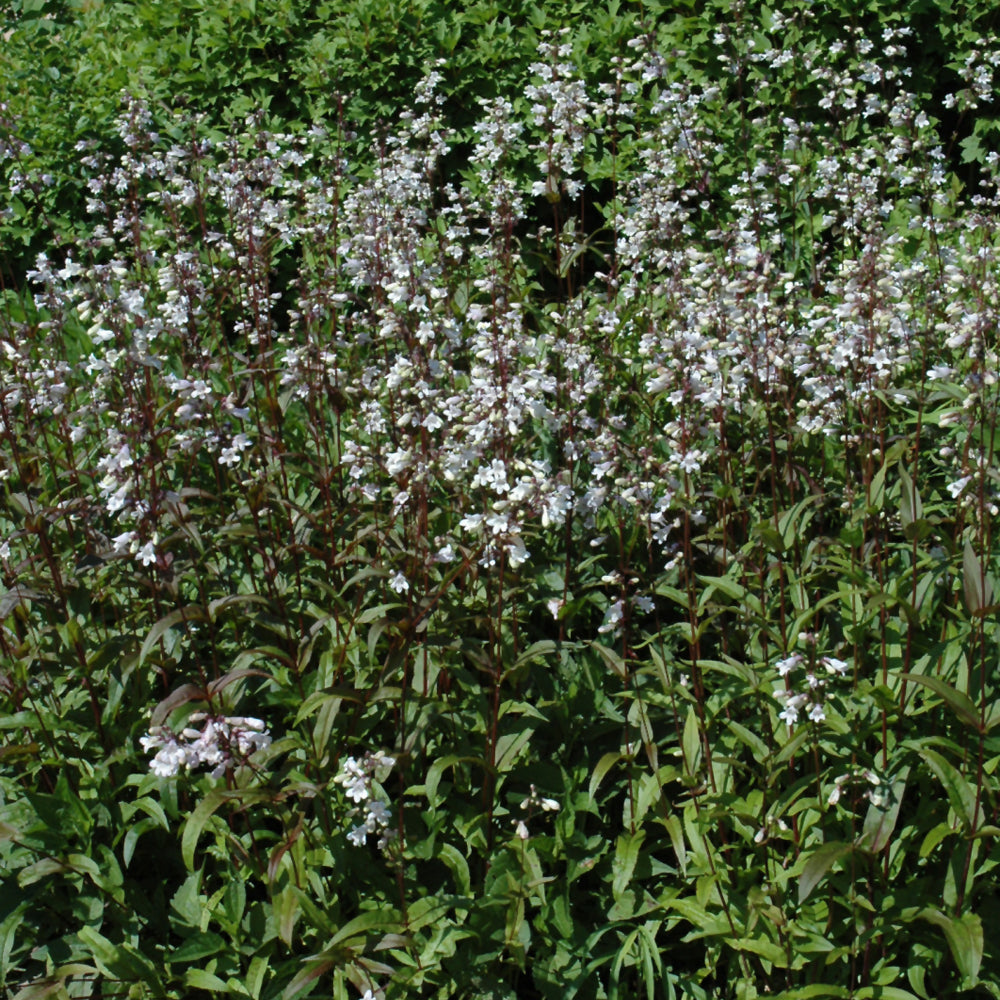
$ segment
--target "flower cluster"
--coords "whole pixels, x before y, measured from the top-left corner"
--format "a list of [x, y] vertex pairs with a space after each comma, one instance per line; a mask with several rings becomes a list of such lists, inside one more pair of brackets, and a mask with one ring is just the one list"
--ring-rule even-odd
[[[828, 678], [819, 673], [810, 665], [805, 670], [806, 689], [802, 691], [794, 691], [789, 686], [775, 691], [775, 698], [784, 703], [784, 707], [778, 716], [790, 729], [799, 721], [800, 713], [806, 713], [808, 720], [817, 723], [825, 721], [826, 715], [824, 708], [825, 694]], [[780, 677], [787, 679], [804, 662], [804, 657], [798, 653], [793, 653], [777, 662], [776, 666]], [[819, 658], [818, 662], [829, 676], [843, 676], [847, 669], [847, 662], [831, 656], [824, 656]]]
[[549, 812], [557, 812], [560, 808], [559, 802], [551, 798], [541, 796], [532, 783], [529, 796], [521, 801], [520, 808], [527, 813], [527, 817], [517, 819], [513, 821], [517, 837], [522, 840], [527, 840], [530, 836], [527, 822], [536, 811]]
[[374, 753], [368, 752], [359, 760], [352, 756], [345, 759], [334, 781], [344, 787], [345, 795], [356, 805], [349, 814], [353, 817], [363, 816], [362, 822], [353, 827], [347, 836], [349, 841], [356, 846], [365, 846], [369, 835], [378, 835], [377, 846], [383, 851], [395, 835], [389, 828], [391, 817], [391, 808], [386, 800], [378, 796], [379, 783], [386, 779], [397, 760], [381, 751]]
[[252, 754], [269, 746], [271, 739], [264, 722], [258, 718], [214, 716], [199, 712], [189, 716], [188, 723], [203, 723], [200, 729], [188, 726], [177, 733], [165, 726], [152, 727], [148, 736], [140, 738], [140, 744], [145, 752], [156, 751], [149, 769], [159, 777], [174, 777], [183, 769], [191, 771], [203, 766], [211, 768], [211, 777], [219, 777], [227, 770], [239, 764], [246, 763]]
[[[0, 343], [5, 436], [49, 420], [53, 437], [94, 458], [72, 481], [95, 529], [89, 545], [107, 563], [127, 557], [166, 578], [191, 491], [249, 480], [266, 488], [269, 445], [281, 440], [285, 412], [308, 412], [313, 430], [308, 458], [344, 490], [329, 502], [418, 527], [399, 559], [414, 562], [434, 548], [472, 565], [522, 567], [572, 532], [603, 539], [601, 520], [622, 515], [644, 526], [663, 569], [676, 565], [678, 527], [708, 517], [703, 485], [726, 459], [727, 429], [751, 403], [781, 404], [791, 434], [835, 437], [862, 463], [875, 460], [867, 410], [913, 395], [916, 331], [940, 329], [942, 346], [925, 378], [954, 388], [933, 431], [983, 414], [997, 361], [984, 303], [997, 296], [1000, 270], [991, 265], [993, 201], [961, 221], [938, 209], [951, 197], [943, 152], [926, 115], [891, 65], [906, 30], [889, 28], [881, 40], [886, 66], [875, 65], [872, 42], [853, 31], [807, 72], [815, 85], [886, 127], [848, 148], [820, 122], [786, 117], [774, 122], [774, 157], [758, 157], [730, 178], [731, 220], [715, 218], [717, 164], [728, 154], [711, 124], [722, 93], [667, 80], [668, 66], [643, 36], [632, 40], [596, 89], [578, 72], [569, 35], [543, 37], [524, 107], [497, 99], [483, 105], [465, 175], [441, 181], [440, 169], [458, 150], [432, 72], [414, 95], [413, 108], [372, 151], [378, 167], [370, 177], [347, 162], [320, 125], [301, 135], [270, 133], [253, 117], [245, 135], [176, 145], [139, 100], [127, 100], [118, 124], [128, 152], [119, 158], [85, 141], [80, 148], [94, 221], [90, 236], [62, 253], [42, 254], [28, 276], [46, 317], [39, 327], [5, 318]], [[588, 135], [610, 149], [627, 142], [630, 166], [604, 216], [610, 243], [592, 281], [582, 280], [596, 244], [572, 209], [593, 171]], [[985, 491], [993, 502], [988, 449], [972, 444], [940, 451], [956, 506], [973, 508]], [[533, 225], [532, 199], [552, 202], [534, 236], [551, 256], [567, 294], [536, 316], [526, 228]], [[726, 56], [777, 72], [784, 63], [779, 16], [774, 17], [767, 46]], [[390, 589], [412, 603], [422, 598], [419, 565], [385, 565]], [[984, 47], [966, 76], [972, 100], [997, 61]], [[888, 221], [897, 205], [929, 205], [903, 236]], [[814, 245], [797, 247], [788, 235], [802, 229], [790, 206], [807, 204]], [[78, 356], [68, 361], [55, 334], [79, 328]], [[615, 603], [600, 628], [615, 633], [628, 609]], [[430, 533], [423, 512], [436, 508], [454, 513]], [[300, 268], [281, 293], [271, 287], [273, 273]], [[973, 362], [985, 372], [976, 383], [962, 377]]]
[[884, 806], [888, 796], [888, 792], [878, 775], [868, 768], [854, 767], [848, 772], [837, 776], [834, 781], [834, 786], [827, 798], [828, 805], [833, 806], [839, 802], [845, 787], [853, 785], [863, 787], [861, 798], [869, 800], [876, 806]]

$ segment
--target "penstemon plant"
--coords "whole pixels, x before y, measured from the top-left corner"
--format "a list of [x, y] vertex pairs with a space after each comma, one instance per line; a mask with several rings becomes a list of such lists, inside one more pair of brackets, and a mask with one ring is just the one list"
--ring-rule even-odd
[[[812, 4], [752, 15], [740, 5], [710, 38], [725, 80], [703, 81], [666, 42], [678, 26], [635, 24], [606, 66], [585, 66], [586, 33], [543, 30], [519, 94], [482, 94], [471, 126], [455, 113], [446, 60], [433, 66], [365, 153], [346, 115], [282, 131], [254, 113], [230, 128], [126, 94], [110, 140], [80, 140], [87, 232], [53, 239], [0, 310], [0, 488], [0, 693], [5, 707], [0, 754], [0, 980], [11, 996], [470, 997], [844, 997], [930, 1000], [977, 988], [995, 996], [999, 956], [984, 930], [996, 915], [997, 744], [994, 698], [998, 259], [997, 157], [983, 157], [981, 191], [964, 195], [923, 95], [908, 89], [908, 27], [851, 25], [822, 46]], [[46, 200], [26, 125], [3, 111], [2, 166], [13, 197]], [[993, 95], [993, 41], [972, 48], [950, 103], [965, 110]]]

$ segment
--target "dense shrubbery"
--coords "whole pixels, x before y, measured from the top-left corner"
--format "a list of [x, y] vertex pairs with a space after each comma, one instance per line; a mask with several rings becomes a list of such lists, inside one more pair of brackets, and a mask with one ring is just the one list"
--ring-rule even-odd
[[[998, 254], [997, 162], [985, 143], [1000, 49], [944, 17], [920, 36], [879, 9], [854, 25], [804, 3], [713, 23], [688, 11], [615, 8], [605, 24], [558, 31], [570, 5], [553, 5], [506, 24], [485, 6], [265, 5], [61, 5], [22, 2], [9, 39], [16, 59], [2, 120], [6, 289], [1, 314], [0, 696], [4, 704], [0, 774], [0, 982], [17, 997], [96, 996], [785, 997], [936, 998], [995, 986], [1000, 957], [984, 930], [996, 917], [998, 711], [994, 708]], [[84, 98], [74, 82], [112, 61], [110, 23], [137, 26], [113, 73]], [[936, 38], [952, 79], [911, 68]], [[343, 102], [322, 82], [334, 65], [355, 93]], [[44, 112], [31, 95], [39, 79], [56, 81]]]

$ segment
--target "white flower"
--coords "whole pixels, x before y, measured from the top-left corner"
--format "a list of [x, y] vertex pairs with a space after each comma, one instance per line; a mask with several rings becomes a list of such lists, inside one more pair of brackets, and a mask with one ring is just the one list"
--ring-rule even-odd
[[[335, 776], [334, 781], [344, 786], [346, 796], [358, 805], [364, 807], [364, 822], [352, 829], [348, 834], [348, 839], [356, 846], [363, 846], [369, 833], [379, 833], [378, 845], [380, 850], [385, 848], [392, 839], [392, 834], [388, 829], [391, 818], [391, 808], [389, 803], [374, 797], [373, 779], [384, 779], [396, 762], [395, 758], [380, 751], [366, 753], [360, 760], [353, 757], [346, 758], [342, 763], [340, 772]], [[357, 815], [360, 810], [356, 808], [351, 810], [351, 815]]]
[[149, 541], [136, 552], [136, 559], [141, 562], [143, 566], [147, 566], [156, 561], [156, 555], [155, 546], [153, 541]]
[[190, 715], [188, 722], [203, 722], [202, 728], [186, 727], [178, 735], [165, 726], [154, 727], [146, 737], [139, 738], [143, 751], [158, 750], [150, 764], [151, 771], [161, 777], [174, 777], [182, 768], [193, 770], [203, 765], [212, 768], [211, 776], [218, 777], [235, 764], [243, 762], [254, 753], [270, 745], [271, 739], [262, 720], [251, 718], [210, 717], [201, 712]]
[[391, 821], [391, 811], [387, 802], [375, 799], [368, 802], [366, 813], [365, 826], [369, 831], [374, 832], [378, 829], [388, 826]]
[[133, 542], [136, 538], [136, 531], [127, 531], [116, 536], [111, 540], [113, 545], [113, 555], [121, 554], [130, 551]]
[[540, 808], [544, 811], [558, 811], [560, 807], [559, 801], [549, 798], [541, 797], [538, 793], [536, 787], [532, 784], [530, 787], [530, 795], [520, 802], [520, 809], [527, 810], [534, 808]]
[[177, 775], [182, 767], [188, 766], [187, 756], [183, 748], [176, 745], [172, 745], [163, 748], [156, 754], [150, 764], [150, 770], [159, 777], [172, 777]]
[[530, 554], [526, 548], [521, 538], [517, 536], [513, 536], [511, 541], [507, 544], [506, 549], [509, 563], [512, 568], [516, 568], [523, 564], [529, 558]]
[[835, 674], [842, 677], [846, 672], [848, 666], [846, 662], [834, 657], [824, 656], [820, 661], [831, 674]]
[[396, 763], [396, 759], [380, 750], [367, 755], [367, 762], [369, 770], [377, 776], [381, 781], [384, 776], [376, 773], [382, 771], [388, 772]]
[[412, 463], [412, 449], [401, 449], [387, 455], [386, 460], [386, 471], [392, 476], [397, 476], [407, 469]]
[[369, 796], [370, 784], [369, 777], [353, 757], [348, 757], [343, 763], [340, 771], [334, 778], [335, 782], [344, 785], [346, 796], [355, 802], [359, 803], [367, 800]]
[[954, 499], [960, 495], [971, 480], [972, 476], [965, 476], [947, 485], [948, 491]]
[[182, 767], [187, 766], [187, 752], [176, 740], [173, 733], [163, 727], [158, 727], [151, 731], [149, 736], [140, 738], [140, 743], [144, 751], [148, 752], [153, 749], [158, 750], [150, 764], [150, 770], [159, 777], [171, 777], [176, 775]]
[[609, 606], [605, 614], [602, 625], [598, 629], [599, 633], [607, 633], [616, 629], [623, 617], [623, 602], [619, 600]]
[[788, 675], [798, 664], [802, 662], [802, 656], [796, 653], [781, 660], [777, 661], [776, 666], [780, 676], [784, 677]]
[[399, 594], [409, 591], [410, 587], [409, 583], [405, 575], [401, 572], [397, 572], [390, 582], [389, 585], [392, 590]]

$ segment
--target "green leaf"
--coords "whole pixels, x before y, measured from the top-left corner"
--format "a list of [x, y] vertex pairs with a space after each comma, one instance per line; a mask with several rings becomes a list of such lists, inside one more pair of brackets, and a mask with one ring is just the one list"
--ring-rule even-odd
[[612, 768], [621, 761], [627, 759], [619, 752], [607, 751], [600, 759], [595, 767], [590, 779], [588, 790], [588, 795], [590, 799], [596, 803], [596, 792], [604, 778]]
[[559, 647], [553, 640], [543, 639], [534, 642], [517, 657], [514, 664], [514, 669], [535, 661], [545, 662], [547, 658], [551, 657], [557, 654]]
[[173, 627], [189, 622], [205, 622], [208, 617], [204, 609], [197, 605], [189, 605], [184, 607], [176, 609], [164, 616], [155, 623], [144, 641], [140, 650], [138, 664], [141, 666], [157, 642]]
[[904, 672], [899, 675], [903, 680], [923, 685], [941, 696], [961, 721], [979, 733], [981, 729], [979, 712], [969, 697], [948, 684], [939, 678], [934, 676]]
[[693, 776], [697, 773], [699, 767], [702, 747], [700, 735], [700, 726], [697, 714], [693, 705], [689, 704], [682, 739], [683, 758], [685, 774]]
[[214, 623], [217, 619], [218, 615], [231, 607], [249, 604], [267, 605], [269, 603], [267, 599], [259, 595], [253, 594], [235, 594], [216, 599], [209, 602], [208, 607], [208, 620]]
[[451, 900], [437, 895], [421, 897], [407, 907], [407, 931], [415, 933], [423, 928], [440, 922], [446, 919], [448, 912], [451, 907]]
[[284, 1000], [288, 1000], [300, 993], [311, 983], [342, 962], [339, 956], [331, 956], [321, 955], [312, 960], [307, 961], [301, 970], [285, 988], [281, 995]]
[[270, 958], [263, 955], [257, 955], [251, 960], [245, 983], [246, 989], [252, 1000], [259, 1000], [267, 974]]
[[816, 501], [814, 496], [806, 496], [787, 511], [782, 514], [778, 520], [777, 529], [780, 533], [783, 549], [786, 551], [791, 549], [797, 539], [805, 536], [805, 530], [812, 518], [814, 511], [807, 511], [808, 507], [815, 505]]
[[521, 753], [530, 741], [533, 730], [530, 726], [526, 726], [520, 730], [502, 735], [498, 738], [495, 749], [495, 769], [497, 774], [503, 774], [511, 770]]
[[920, 496], [910, 475], [901, 461], [899, 466], [900, 486], [900, 521], [905, 533], [916, 521], [923, 519], [923, 506]]
[[641, 846], [645, 839], [645, 830], [640, 829], [630, 834], [620, 834], [616, 841], [615, 856], [612, 863], [612, 871], [613, 875], [612, 890], [615, 900], [619, 899], [628, 887], [635, 869], [639, 856]]
[[912, 747], [927, 764], [944, 787], [953, 810], [962, 822], [967, 833], [977, 825], [975, 789], [944, 756], [931, 749], [909, 741], [903, 745]]
[[77, 933], [79, 938], [90, 950], [95, 962], [106, 976], [128, 982], [141, 982], [150, 989], [155, 997], [164, 997], [165, 993], [163, 985], [152, 962], [134, 948], [126, 944], [116, 945], [90, 926], [83, 926]]
[[788, 956], [783, 948], [774, 942], [764, 937], [749, 938], [745, 937], [734, 941], [732, 946], [738, 950], [750, 952], [760, 956], [780, 968], [786, 968], [788, 964]]
[[962, 155], [961, 159], [963, 164], [976, 163], [981, 163], [985, 162], [986, 150], [982, 147], [979, 136], [971, 135], [962, 139], [959, 144], [962, 151]]
[[806, 744], [812, 740], [811, 727], [803, 725], [797, 727], [790, 739], [784, 745], [775, 757], [775, 763], [779, 764], [788, 760], [793, 756]]
[[205, 898], [201, 892], [201, 872], [192, 872], [184, 881], [170, 899], [170, 907], [187, 926], [194, 929], [199, 929], [205, 908]]
[[194, 855], [197, 842], [209, 821], [217, 810], [226, 802], [238, 802], [245, 806], [266, 800], [270, 797], [267, 792], [261, 789], [237, 789], [231, 790], [215, 788], [210, 790], [189, 817], [185, 825], [181, 843], [182, 858], [186, 867], [190, 870], [194, 870]]
[[869, 805], [861, 835], [857, 842], [857, 846], [873, 853], [878, 853], [887, 845], [896, 825], [909, 769], [903, 768], [887, 791], [889, 802], [887, 806], [876, 805], [873, 800]]
[[400, 929], [395, 912], [387, 907], [362, 913], [341, 927], [337, 931], [327, 944], [327, 948], [332, 948], [336, 945], [349, 939], [376, 931], [382, 933], [397, 933]]
[[849, 992], [846, 988], [827, 984], [812, 984], [800, 988], [781, 992], [771, 995], [770, 1000], [828, 1000], [834, 1000], [848, 996]]
[[687, 855], [681, 819], [675, 813], [671, 813], [662, 820], [671, 838], [672, 846], [678, 861], [678, 866], [683, 877], [686, 877], [686, 869]]
[[909, 991], [894, 986], [874, 986], [860, 988], [850, 995], [856, 1000], [922, 1000]]
[[973, 548], [971, 541], [967, 541], [964, 548], [963, 559], [963, 590], [967, 606], [971, 614], [975, 616], [981, 614], [983, 610], [993, 604], [993, 588], [980, 559]]
[[888, 469], [888, 461], [886, 461], [876, 473], [872, 479], [868, 499], [868, 509], [874, 511], [881, 510], [884, 505], [885, 485], [885, 480]]
[[703, 576], [698, 574], [697, 579], [707, 585], [699, 600], [699, 606], [704, 605], [709, 600], [713, 590], [719, 590], [737, 604], [746, 607], [755, 614], [762, 615], [763, 609], [758, 596], [748, 591], [742, 583], [729, 577]]
[[232, 880], [226, 888], [222, 899], [225, 924], [220, 916], [219, 921], [229, 933], [236, 936], [246, 908], [246, 888], [243, 880]]
[[302, 909], [300, 897], [294, 885], [285, 885], [281, 890], [273, 893], [271, 899], [271, 908], [274, 922], [278, 936], [282, 943], [291, 948], [294, 942], [294, 927]]
[[632, 710], [629, 715], [630, 721], [634, 712], [638, 725], [640, 738], [648, 760], [651, 771], [655, 773], [659, 769], [658, 750], [652, 725], [645, 701], [638, 695], [633, 703]]
[[693, 897], [683, 897], [664, 901], [664, 907], [677, 911], [682, 917], [707, 935], [727, 934], [732, 931], [724, 915], [711, 915]]
[[186, 986], [209, 992], [230, 993], [229, 985], [217, 976], [207, 971], [200, 969], [187, 969], [184, 975], [184, 982]]
[[222, 937], [212, 932], [198, 932], [186, 938], [179, 947], [172, 952], [168, 960], [173, 963], [182, 963], [191, 962], [205, 957], [223, 953], [226, 948], [226, 944]]
[[755, 759], [760, 762], [766, 762], [770, 756], [770, 751], [766, 744], [758, 735], [734, 720], [727, 720], [726, 725], [729, 730], [742, 742], [753, 751]]
[[438, 804], [437, 799], [438, 787], [445, 771], [461, 764], [475, 764], [485, 769], [487, 764], [481, 757], [467, 756], [447, 755], [433, 761], [427, 771], [423, 788], [429, 804], [433, 806]]
[[622, 657], [615, 651], [597, 642], [592, 642], [590, 645], [595, 649], [604, 661], [606, 666], [622, 679], [626, 680], [628, 676], [628, 669]]
[[984, 942], [982, 923], [978, 915], [967, 912], [957, 919], [946, 916], [939, 910], [929, 907], [921, 911], [918, 916], [941, 928], [944, 932], [955, 962], [965, 981], [965, 985], [971, 986], [976, 983], [983, 956]]
[[440, 860], [450, 869], [455, 880], [456, 888], [460, 894], [468, 896], [471, 891], [471, 883], [469, 866], [467, 860], [456, 847], [448, 843], [439, 843], [436, 848], [436, 857]]
[[854, 844], [838, 842], [830, 842], [820, 847], [809, 856], [800, 875], [798, 887], [798, 899], [800, 904], [804, 902], [836, 862], [852, 853], [855, 849]]
[[925, 858], [929, 856], [940, 843], [948, 837], [958, 832], [948, 822], [942, 822], [931, 828], [925, 835], [918, 853], [920, 858]]

